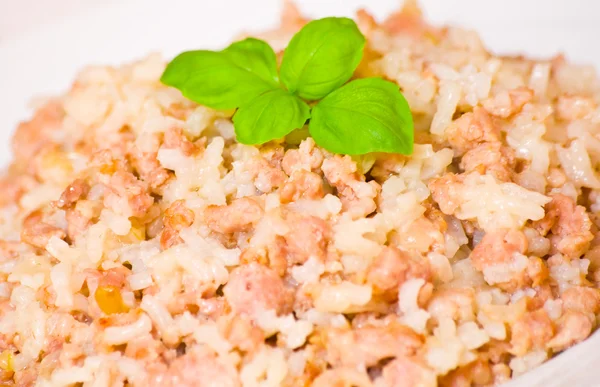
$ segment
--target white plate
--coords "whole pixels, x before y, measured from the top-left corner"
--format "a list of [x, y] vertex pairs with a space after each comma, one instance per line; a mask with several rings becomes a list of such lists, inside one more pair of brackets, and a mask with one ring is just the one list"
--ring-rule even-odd
[[[27, 105], [33, 96], [59, 93], [68, 88], [76, 72], [85, 65], [93, 63], [119, 64], [158, 51], [170, 56], [187, 49], [221, 47], [241, 30], [260, 30], [276, 24], [281, 6], [280, 0], [82, 0], [24, 0], [18, 1], [0, 0], [0, 166], [9, 160], [9, 138], [16, 125], [30, 114]], [[600, 36], [600, 24], [596, 21], [600, 10], [600, 2], [591, 0], [509, 0], [497, 1], [465, 0], [420, 0], [426, 14], [433, 23], [456, 23], [479, 31], [484, 42], [492, 51], [511, 54], [526, 53], [533, 56], [548, 57], [564, 51], [570, 60], [582, 63], [592, 63], [600, 68], [600, 52], [596, 47], [596, 37]], [[599, 335], [516, 381], [518, 386], [562, 386], [566, 385], [595, 386], [599, 374], [592, 365], [599, 360], [595, 350]], [[400, 0], [296, 0], [301, 9], [311, 16], [350, 15], [359, 7], [364, 6], [380, 18], [398, 7]]]

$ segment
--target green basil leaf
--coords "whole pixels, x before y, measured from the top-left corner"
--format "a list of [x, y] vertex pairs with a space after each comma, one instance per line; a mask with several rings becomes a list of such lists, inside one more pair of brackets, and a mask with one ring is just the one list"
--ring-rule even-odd
[[241, 41], [235, 42], [222, 51], [227, 54], [233, 62], [238, 64], [245, 69], [259, 76], [268, 82], [273, 82], [278, 85], [277, 64], [276, 55], [272, 48], [264, 41], [253, 38], [248, 38]]
[[239, 108], [233, 118], [236, 135], [238, 141], [245, 144], [262, 144], [274, 139], [278, 139], [283, 137], [295, 129], [301, 128], [310, 116], [310, 109], [307, 104], [297, 97], [282, 89], [276, 89], [267, 92], [258, 97], [250, 103]]
[[262, 94], [279, 86], [275, 82], [266, 80], [256, 73], [253, 68], [247, 68], [232, 58], [238, 56], [239, 52], [235, 54], [202, 50], [185, 52], [179, 55], [168, 64], [161, 78], [163, 84], [179, 89], [185, 97], [198, 103], [216, 109], [224, 110], [236, 108]]
[[284, 54], [280, 70], [280, 78], [289, 91], [307, 100], [314, 100], [322, 98], [348, 81], [361, 60], [365, 43], [365, 39], [352, 19], [330, 17], [312, 21], [302, 28], [291, 40]]
[[330, 94], [313, 107], [309, 126], [309, 130], [316, 143], [331, 152], [354, 155], [375, 152], [381, 152], [411, 154], [413, 150], [414, 133], [413, 120], [408, 103], [400, 92], [396, 84], [377, 78], [366, 78], [353, 81]]

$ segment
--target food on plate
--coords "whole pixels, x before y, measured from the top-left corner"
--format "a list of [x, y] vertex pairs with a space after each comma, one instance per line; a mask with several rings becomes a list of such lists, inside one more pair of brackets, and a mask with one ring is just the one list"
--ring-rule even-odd
[[120, 67], [88, 67], [80, 73], [67, 93], [47, 100], [15, 132], [12, 144], [14, 160], [0, 180], [0, 382], [20, 386], [307, 386], [493, 386], [515, 378], [583, 340], [594, 331], [600, 306], [600, 244], [597, 213], [600, 209], [598, 80], [592, 68], [570, 64], [561, 56], [546, 60], [496, 56], [488, 51], [473, 31], [428, 25], [412, 1], [381, 23], [362, 10], [353, 21], [342, 17], [308, 21], [288, 2], [279, 29], [241, 38], [222, 51], [191, 51], [167, 62], [157, 55]]

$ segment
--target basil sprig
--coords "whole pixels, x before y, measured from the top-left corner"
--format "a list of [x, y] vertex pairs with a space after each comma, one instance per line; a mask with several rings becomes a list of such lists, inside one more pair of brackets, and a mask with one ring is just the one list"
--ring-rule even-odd
[[[413, 121], [409, 106], [396, 84], [377, 78], [364, 78], [348, 82], [362, 59], [365, 39], [354, 22], [347, 18], [328, 17], [310, 22], [293, 37], [285, 51], [278, 76], [275, 51], [265, 42], [252, 37], [235, 43], [221, 51], [204, 50], [184, 52], [169, 63], [161, 78], [164, 84], [179, 89], [184, 96], [200, 104], [216, 109], [237, 109], [233, 119], [237, 140], [245, 144], [260, 144], [284, 137], [294, 130], [301, 128], [308, 122], [308, 129], [317, 144], [331, 152], [356, 155], [377, 152], [411, 154], [413, 149]], [[311, 108], [305, 101], [316, 101]]]

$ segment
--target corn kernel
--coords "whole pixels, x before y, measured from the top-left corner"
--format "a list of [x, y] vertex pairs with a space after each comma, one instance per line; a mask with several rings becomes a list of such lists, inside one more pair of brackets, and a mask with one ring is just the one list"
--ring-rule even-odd
[[145, 225], [138, 220], [134, 218], [130, 218], [131, 226], [129, 233], [123, 236], [119, 236], [118, 239], [121, 243], [136, 243], [140, 241], [144, 241], [146, 237], [145, 231]]
[[14, 357], [12, 352], [8, 350], [4, 350], [0, 355], [0, 368], [6, 371], [12, 371], [14, 370], [13, 361], [13, 357]]
[[101, 310], [106, 314], [126, 313], [129, 309], [125, 304], [122, 298], [120, 290], [116, 287], [112, 286], [99, 286], [96, 291], [94, 296], [97, 303]]

